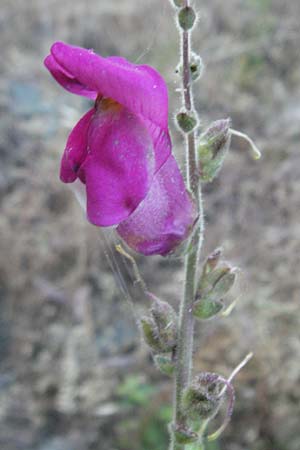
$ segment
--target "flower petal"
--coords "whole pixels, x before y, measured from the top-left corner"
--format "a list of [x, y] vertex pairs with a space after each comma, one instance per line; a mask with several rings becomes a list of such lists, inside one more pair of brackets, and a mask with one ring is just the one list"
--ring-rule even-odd
[[155, 164], [151, 137], [140, 119], [122, 106], [116, 104], [106, 110], [99, 108], [91, 121], [88, 140], [89, 154], [80, 170], [85, 179], [87, 192], [87, 214], [91, 223], [100, 226], [108, 226], [120, 223], [133, 212], [148, 193], [153, 177]]
[[[167, 129], [168, 119], [168, 97], [166, 83], [157, 71], [148, 66], [132, 64], [122, 58], [115, 57], [109, 58], [104, 58], [96, 54], [91, 50], [87, 50], [82, 48], [73, 46], [60, 42], [56, 42], [51, 49], [51, 54], [57, 64], [56, 69], [53, 70], [53, 61], [46, 58], [45, 63], [53, 75], [66, 89], [71, 90], [74, 86], [86, 89], [89, 92], [97, 92], [106, 97], [112, 98], [124, 106], [137, 115], [141, 114], [145, 118], [150, 120], [165, 130]], [[54, 71], [61, 67], [61, 71], [59, 75]], [[68, 80], [66, 73], [71, 74]]]
[[152, 138], [154, 148], [155, 158], [155, 172], [157, 172], [166, 161], [170, 155], [172, 150], [172, 145], [170, 136], [168, 130], [165, 131], [161, 128], [152, 122], [144, 119], [144, 123], [148, 130], [148, 131]]
[[[158, 171], [162, 165], [166, 162], [171, 153], [172, 147], [171, 139], [169, 134], [168, 129], [163, 129], [150, 120], [145, 119], [141, 116], [149, 132], [152, 137], [155, 155], [156, 163], [155, 171]], [[125, 58], [116, 56], [111, 56], [106, 59], [108, 59], [128, 67], [132, 67], [132, 63], [128, 62]], [[150, 66], [137, 66], [139, 67], [143, 67], [144, 70], [149, 72], [153, 70]]]
[[97, 92], [91, 89], [79, 82], [76, 78], [57, 62], [53, 56], [50, 55], [45, 58], [44, 64], [51, 73], [55, 80], [64, 88], [70, 92], [79, 95], [94, 99], [97, 97]]
[[130, 217], [121, 223], [117, 228], [118, 233], [127, 243], [132, 248], [136, 251], [145, 255], [158, 254], [165, 255], [169, 253], [189, 235], [197, 218], [196, 208], [190, 196], [186, 190], [184, 182], [174, 157], [170, 156], [166, 162], [155, 176], [148, 195]]
[[67, 141], [66, 147], [63, 154], [61, 162], [60, 177], [61, 180], [66, 183], [70, 183], [76, 180], [79, 169], [84, 160], [87, 153], [87, 145], [88, 131], [95, 109], [93, 108], [83, 116], [75, 126], [71, 132]]

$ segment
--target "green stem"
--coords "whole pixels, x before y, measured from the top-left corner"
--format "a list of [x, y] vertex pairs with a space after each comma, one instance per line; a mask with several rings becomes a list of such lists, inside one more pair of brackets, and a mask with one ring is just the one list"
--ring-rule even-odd
[[198, 450], [205, 450], [205, 445], [203, 441], [198, 444], [199, 446], [198, 445]]
[[[203, 212], [201, 191], [201, 187], [199, 181], [199, 173], [197, 163], [197, 158], [195, 140], [195, 133], [191, 132], [186, 137], [186, 172], [187, 186], [192, 193], [198, 206], [199, 216], [200, 217], [199, 226], [193, 239], [193, 251], [186, 256], [185, 263], [185, 277], [184, 294], [180, 305], [179, 322], [179, 330], [178, 343], [175, 356], [176, 364], [173, 412], [173, 422], [174, 426], [184, 423], [180, 407], [182, 392], [189, 382], [191, 377], [192, 367], [194, 329], [194, 319], [192, 311], [192, 307], [194, 302], [197, 270], [199, 255], [203, 239]], [[182, 80], [183, 88], [183, 96], [184, 106], [187, 111], [191, 111], [193, 107], [191, 87], [190, 84], [190, 69], [189, 65], [190, 57], [190, 31], [182, 31], [182, 52], [183, 74]], [[170, 450], [184, 450], [185, 445], [176, 444], [173, 437], [170, 446]], [[185, 6], [189, 6], [189, 0], [186, 0]]]

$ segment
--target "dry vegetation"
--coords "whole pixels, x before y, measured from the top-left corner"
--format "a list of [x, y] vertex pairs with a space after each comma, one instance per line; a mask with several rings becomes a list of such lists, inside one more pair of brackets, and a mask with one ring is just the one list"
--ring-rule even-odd
[[[58, 181], [59, 158], [68, 132], [86, 106], [85, 101], [62, 91], [43, 68], [42, 61], [54, 39], [93, 48], [103, 55], [120, 54], [133, 60], [153, 64], [162, 71], [168, 81], [173, 110], [178, 104], [174, 68], [177, 63], [177, 37], [168, 0], [114, 0], [107, 2], [100, 0], [0, 0], [1, 65], [0, 102], [1, 117], [0, 150], [1, 163], [0, 184], [1, 211], [0, 296], [0, 448], [6, 450], [160, 450], [159, 443], [145, 444], [137, 420], [147, 427], [149, 414], [155, 416], [170, 399], [169, 383], [152, 369], [146, 348], [142, 347], [131, 310], [120, 294], [104, 254], [98, 231], [86, 222], [70, 191]], [[251, 160], [243, 143], [235, 139], [232, 151], [218, 180], [205, 188], [207, 233], [206, 252], [223, 243], [228, 257], [242, 268], [243, 274], [237, 294], [240, 300], [230, 317], [199, 327], [199, 346], [195, 367], [227, 374], [250, 349], [256, 356], [236, 381], [238, 401], [233, 419], [220, 447], [224, 450], [300, 450], [300, 390], [299, 290], [300, 240], [300, 159], [299, 146], [300, 96], [299, 31], [300, 3], [296, 0], [194, 0], [202, 18], [193, 43], [206, 62], [205, 75], [196, 90], [196, 102], [205, 126], [212, 119], [231, 116], [235, 127], [246, 131], [255, 137], [264, 154], [260, 164]], [[177, 302], [182, 278], [182, 262], [151, 258], [139, 260], [145, 277], [156, 294]], [[150, 397], [134, 398], [131, 405], [121, 405], [118, 386], [126, 384], [129, 374], [144, 374], [145, 387], [153, 383], [158, 389]], [[180, 159], [180, 138], [173, 129], [173, 139]], [[135, 421], [125, 422], [128, 410]], [[149, 402], [145, 411], [137, 406]], [[160, 423], [151, 433], [156, 436]], [[134, 294], [136, 303], [143, 301]]]

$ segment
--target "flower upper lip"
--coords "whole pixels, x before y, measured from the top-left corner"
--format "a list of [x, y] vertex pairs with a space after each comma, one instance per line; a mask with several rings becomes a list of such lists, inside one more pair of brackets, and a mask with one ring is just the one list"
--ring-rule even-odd
[[113, 99], [141, 118], [152, 138], [154, 147], [156, 163], [155, 171], [159, 170], [171, 153], [171, 142], [168, 130], [168, 96], [166, 83], [156, 70], [146, 65], [135, 65], [120, 57], [101, 57], [92, 51], [60, 42], [55, 42], [51, 48], [51, 52], [44, 61], [45, 65], [59, 84], [70, 92], [96, 100], [99, 95], [105, 97]]
[[133, 112], [140, 115], [166, 130], [168, 126], [168, 96], [166, 84], [158, 72], [149, 66], [132, 64], [120, 57], [101, 57], [92, 51], [69, 45], [62, 42], [57, 42], [52, 45], [50, 54], [45, 60], [45, 64], [60, 84], [68, 90], [74, 93], [95, 99], [100, 92], [105, 97], [113, 98]]

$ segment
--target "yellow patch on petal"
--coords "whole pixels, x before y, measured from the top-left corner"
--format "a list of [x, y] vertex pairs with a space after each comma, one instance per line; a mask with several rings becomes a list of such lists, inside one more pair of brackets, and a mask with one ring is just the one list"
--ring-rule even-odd
[[99, 94], [95, 102], [95, 106], [98, 111], [104, 111], [119, 112], [123, 107], [122, 105], [113, 99], [108, 97], [103, 97], [100, 95]]

